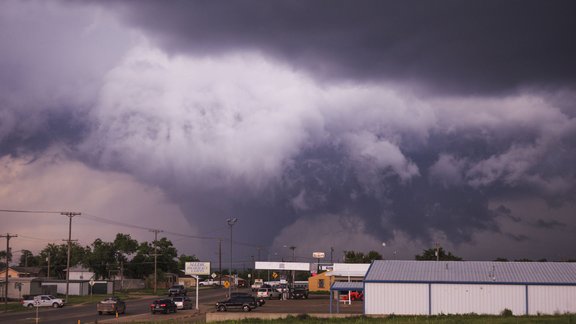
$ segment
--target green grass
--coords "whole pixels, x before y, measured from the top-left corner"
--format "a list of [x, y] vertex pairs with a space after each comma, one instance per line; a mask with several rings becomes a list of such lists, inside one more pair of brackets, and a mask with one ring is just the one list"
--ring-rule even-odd
[[344, 324], [374, 324], [379, 323], [400, 324], [419, 323], [442, 324], [457, 324], [462, 323], [479, 324], [492, 323], [496, 324], [539, 323], [576, 323], [576, 314], [566, 315], [542, 316], [505, 316], [457, 315], [435, 316], [391, 316], [374, 318], [361, 316], [357, 317], [331, 319], [315, 318], [304, 314], [298, 316], [290, 317], [280, 320], [256, 320], [252, 319], [248, 320], [217, 322], [219, 323], [240, 324], [251, 323], [266, 324], [270, 323], [307, 324], [321, 324], [325, 323]]

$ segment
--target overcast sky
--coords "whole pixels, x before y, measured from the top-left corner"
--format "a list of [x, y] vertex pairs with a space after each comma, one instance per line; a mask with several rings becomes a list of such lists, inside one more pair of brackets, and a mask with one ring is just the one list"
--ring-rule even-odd
[[[311, 261], [312, 251], [322, 251], [340, 261], [344, 250], [379, 251], [386, 258], [408, 259], [437, 243], [467, 260], [492, 260], [498, 257], [558, 260], [576, 259], [576, 41], [576, 3], [570, 1], [163, 1], [0, 1], [0, 209], [83, 212], [73, 220], [73, 236], [86, 246], [98, 238], [112, 240], [117, 232], [128, 233], [140, 241], [151, 241], [154, 235], [146, 229], [161, 229], [180, 251], [217, 263], [218, 239], [223, 238], [223, 260], [229, 261], [229, 229], [226, 218], [239, 218], [233, 229], [236, 267], [249, 266], [250, 257], [274, 260], [291, 259], [293, 246], [298, 261]], [[67, 237], [68, 218], [57, 214], [1, 213], [0, 232], [20, 235], [10, 242], [15, 250], [30, 249], [36, 253], [49, 242], [60, 243]]]

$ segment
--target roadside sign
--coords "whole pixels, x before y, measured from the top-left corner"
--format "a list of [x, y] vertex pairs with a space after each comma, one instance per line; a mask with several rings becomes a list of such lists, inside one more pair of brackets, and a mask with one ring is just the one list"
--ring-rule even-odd
[[325, 253], [323, 252], [313, 252], [313, 258], [314, 258], [318, 259], [323, 258], [325, 257]]
[[212, 273], [211, 276], [213, 279], [216, 278], [217, 274], [216, 273]]
[[230, 282], [229, 281], [225, 281], [223, 285], [224, 285], [225, 288], [229, 288], [230, 286]]
[[90, 286], [94, 286], [95, 282], [93, 279], [90, 279], [89, 284]]
[[275, 272], [273, 272], [272, 276], [275, 280], [278, 276], [279, 275]]
[[190, 275], [206, 275], [210, 274], [210, 262], [185, 262], [185, 274]]

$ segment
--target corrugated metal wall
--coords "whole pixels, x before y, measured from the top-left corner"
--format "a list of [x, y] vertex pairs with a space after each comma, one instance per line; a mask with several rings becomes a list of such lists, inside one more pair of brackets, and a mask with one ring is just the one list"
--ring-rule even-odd
[[566, 313], [576, 313], [576, 286], [528, 286], [528, 291], [529, 295], [528, 306], [529, 314], [534, 315], [539, 314], [553, 314], [557, 313], [561, 314]]
[[427, 315], [429, 311], [428, 288], [427, 284], [382, 283], [381, 283], [365, 283], [365, 310], [366, 314], [391, 314], [406, 315], [410, 314], [423, 315]]
[[513, 285], [447, 284], [432, 284], [431, 288], [432, 314], [465, 314], [469, 313], [484, 314], [499, 314], [505, 309], [509, 309], [515, 314], [525, 314], [526, 303], [525, 302], [525, 286]]
[[[453, 314], [465, 314], [469, 313], [484, 314], [499, 314], [505, 309], [511, 310], [514, 315], [526, 315], [526, 306], [530, 315], [545, 314], [553, 314], [576, 313], [576, 286], [534, 286], [518, 285], [461, 284], [436, 284], [398, 283], [367, 283], [365, 285], [365, 315], [375, 314], [422, 315]], [[525, 299], [528, 288], [528, 301]]]

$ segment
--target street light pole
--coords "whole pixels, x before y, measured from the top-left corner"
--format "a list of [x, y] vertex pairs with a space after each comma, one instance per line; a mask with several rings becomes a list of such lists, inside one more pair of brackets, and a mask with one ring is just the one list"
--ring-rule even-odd
[[229, 287], [228, 296], [231, 297], [232, 283], [232, 271], [233, 255], [232, 251], [233, 243], [233, 234], [232, 236], [233, 230], [232, 232], [233, 225], [239, 220], [236, 218], [230, 218], [226, 220], [230, 228], [230, 259], [229, 280]]

